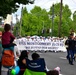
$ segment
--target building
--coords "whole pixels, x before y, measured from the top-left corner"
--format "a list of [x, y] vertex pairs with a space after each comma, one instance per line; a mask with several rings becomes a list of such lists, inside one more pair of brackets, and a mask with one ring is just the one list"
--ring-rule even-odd
[[4, 21], [4, 25], [7, 23], [11, 25], [13, 19], [12, 16], [13, 15], [7, 14], [7, 16], [5, 20]]

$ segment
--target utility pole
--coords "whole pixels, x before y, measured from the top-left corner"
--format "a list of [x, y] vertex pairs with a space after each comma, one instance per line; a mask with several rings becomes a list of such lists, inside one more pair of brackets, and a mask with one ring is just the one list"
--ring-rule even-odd
[[62, 1], [63, 0], [61, 0], [60, 5], [60, 20], [58, 28], [58, 36], [61, 37], [61, 30], [62, 18], [62, 3], [63, 5]]
[[53, 31], [54, 33], [53, 29], [54, 31], [54, 5], [53, 3], [52, 12], [52, 29], [51, 38], [53, 35]]

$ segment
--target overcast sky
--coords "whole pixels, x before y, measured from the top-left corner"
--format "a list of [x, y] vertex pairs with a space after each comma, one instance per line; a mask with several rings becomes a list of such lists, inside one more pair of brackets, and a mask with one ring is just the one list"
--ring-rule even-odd
[[[31, 9], [34, 8], [35, 5], [38, 6], [42, 7], [40, 8], [45, 8], [48, 12], [49, 10], [52, 5], [53, 4], [58, 3], [62, 0], [35, 0], [34, 4], [29, 4], [25, 5], [29, 13]], [[63, 5], [67, 4], [71, 10], [72, 12], [73, 13], [76, 9], [76, 0], [63, 0]], [[13, 23], [16, 23], [16, 19], [14, 18], [16, 18], [15, 14], [19, 15], [18, 16], [18, 18], [20, 18], [22, 5], [20, 5], [20, 7], [17, 12], [13, 14]]]

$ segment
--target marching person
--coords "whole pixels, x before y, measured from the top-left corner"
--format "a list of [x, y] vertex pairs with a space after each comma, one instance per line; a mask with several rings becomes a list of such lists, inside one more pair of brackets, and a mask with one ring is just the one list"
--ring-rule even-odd
[[70, 36], [67, 37], [69, 38], [65, 41], [66, 51], [67, 49], [67, 54], [66, 58], [69, 59], [69, 42]]
[[69, 64], [74, 65], [73, 63], [74, 53], [75, 43], [73, 34], [71, 32], [70, 37], [68, 41], [68, 47], [69, 51], [68, 54], [69, 52], [68, 56]]

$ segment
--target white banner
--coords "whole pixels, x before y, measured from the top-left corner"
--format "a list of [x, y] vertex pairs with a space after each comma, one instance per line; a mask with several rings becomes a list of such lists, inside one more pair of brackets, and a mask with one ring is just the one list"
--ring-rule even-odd
[[39, 51], [37, 50], [42, 51], [40, 50], [49, 51], [49, 50], [52, 51], [64, 51], [65, 53], [66, 49], [63, 41], [57, 41], [59, 42], [55, 41], [56, 42], [52, 41], [29, 41], [17, 40], [16, 43], [19, 51], [20, 50], [29, 50], [34, 51], [32, 50]]

